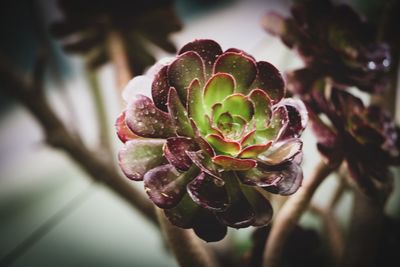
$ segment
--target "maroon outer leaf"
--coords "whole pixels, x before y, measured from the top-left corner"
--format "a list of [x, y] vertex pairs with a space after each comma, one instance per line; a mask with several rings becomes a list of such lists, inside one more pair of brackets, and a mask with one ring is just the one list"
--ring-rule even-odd
[[214, 157], [213, 156], [212, 161], [216, 164], [222, 166], [224, 170], [238, 170], [236, 171], [244, 170], [248, 170], [255, 167], [257, 164], [255, 160], [251, 159], [240, 159], [228, 156], [222, 155], [218, 155]]
[[264, 90], [268, 95], [273, 103], [279, 102], [285, 95], [285, 84], [283, 79], [279, 71], [271, 64], [267, 62], [263, 61], [259, 61], [257, 64], [257, 70], [258, 68], [257, 76], [250, 87], [251, 89], [256, 88]]
[[161, 138], [165, 138], [176, 135], [170, 116], [166, 113], [156, 108], [154, 104], [151, 99], [145, 96], [141, 95], [137, 95], [137, 97], [129, 107], [126, 111], [126, 123], [133, 133], [143, 137]]
[[149, 197], [153, 202], [154, 204], [163, 209], [172, 208], [176, 206], [182, 198], [186, 191], [186, 186], [189, 181], [196, 175], [197, 169], [192, 169], [184, 173], [179, 173], [171, 164], [166, 164], [154, 168], [149, 171], [143, 177], [145, 190]]
[[204, 208], [221, 211], [226, 209], [230, 203], [228, 195], [226, 189], [222, 183], [218, 180], [211, 176], [203, 172], [201, 172], [198, 176], [187, 185], [187, 190], [193, 201]]
[[[231, 204], [225, 211], [221, 212], [216, 212], [217, 218], [224, 224], [234, 228], [242, 228], [250, 226], [255, 220], [255, 213], [251, 205], [243, 193], [240, 187], [239, 182], [233, 173], [231, 172], [225, 174], [224, 180], [226, 181], [226, 185], [230, 199], [231, 199]], [[227, 176], [231, 174], [233, 176]]]
[[187, 112], [185, 108], [181, 102], [177, 93], [175, 89], [171, 87], [168, 96], [168, 110], [171, 116], [172, 121], [176, 130], [177, 135], [184, 136], [192, 137], [194, 136], [194, 132], [190, 121], [187, 115]]
[[166, 158], [169, 162], [171, 164], [176, 168], [180, 170], [188, 170], [192, 166], [192, 162], [186, 153], [188, 151], [196, 151], [200, 148], [193, 139], [184, 137], [172, 137], [168, 138], [164, 147], [164, 154]]
[[303, 143], [300, 139], [296, 138], [288, 140], [287, 140], [283, 142], [279, 143], [276, 144], [272, 147], [266, 152], [260, 155], [259, 155], [258, 159], [264, 163], [264, 164], [271, 165], [279, 165], [291, 160], [298, 154], [301, 152]]
[[242, 191], [251, 205], [255, 213], [255, 219], [253, 223], [252, 222], [252, 226], [259, 227], [264, 226], [271, 222], [273, 214], [273, 210], [271, 205], [268, 199], [265, 198], [262, 194], [252, 187], [242, 186]]
[[191, 151], [187, 151], [186, 153], [195, 165], [207, 174], [216, 178], [223, 182], [222, 178], [220, 177], [216, 167], [213, 163], [211, 158], [208, 154], [203, 152], [204, 151], [195, 151], [197, 152]]
[[194, 223], [196, 220], [196, 216], [202, 208], [196, 204], [186, 192], [182, 198], [178, 205], [172, 208], [168, 209], [164, 209], [164, 212], [169, 221], [174, 225], [183, 228], [187, 229], [192, 228]]
[[285, 196], [290, 195], [296, 192], [301, 185], [303, 178], [303, 172], [300, 166], [293, 162], [283, 166], [269, 168], [273, 171], [268, 175], [276, 175], [273, 172], [274, 168], [275, 170], [280, 169], [279, 174], [281, 177], [281, 179], [272, 185], [264, 188], [266, 190], [272, 193], [279, 194]]
[[167, 102], [168, 94], [170, 87], [168, 80], [168, 73], [167, 75], [168, 66], [163, 66], [155, 76], [152, 85], [152, 96], [155, 106], [164, 111], [168, 111], [167, 106]]
[[204, 85], [205, 77], [204, 63], [198, 53], [192, 51], [188, 51], [178, 56], [175, 61], [170, 64], [168, 68], [168, 72], [169, 84], [176, 89], [183, 103], [186, 104], [187, 96], [187, 89], [194, 79], [198, 79], [200, 83]]
[[308, 114], [307, 109], [302, 101], [297, 99], [284, 99], [278, 104], [285, 106], [288, 113], [289, 122], [283, 134], [280, 139], [295, 138], [300, 136], [307, 125], [308, 119]]
[[193, 223], [193, 229], [196, 234], [202, 239], [207, 242], [214, 242], [219, 241], [225, 237], [227, 232], [227, 227], [219, 222], [213, 213], [204, 209], [199, 209], [199, 211], [196, 215], [196, 217]]
[[213, 73], [223, 72], [231, 74], [235, 78], [237, 87], [236, 88], [237, 92], [247, 93], [249, 87], [254, 80], [256, 76], [257, 72], [256, 62], [251, 58], [241, 53], [230, 52], [226, 52], [219, 56], [214, 65]]
[[125, 117], [125, 111], [118, 116], [115, 125], [117, 133], [117, 134], [120, 140], [124, 143], [128, 141], [129, 140], [137, 138], [137, 136], [130, 130], [126, 124]]
[[141, 181], [145, 173], [149, 170], [163, 163], [164, 162], [164, 158], [162, 154], [162, 148], [165, 143], [165, 140], [155, 139], [133, 139], [126, 142], [125, 146], [119, 151], [118, 157], [120, 166], [125, 175], [130, 179], [133, 180]]
[[192, 42], [188, 43], [180, 49], [179, 54], [182, 54], [189, 51], [193, 51], [199, 54], [200, 56], [203, 60], [205, 67], [206, 73], [206, 77], [207, 79], [211, 76], [212, 72], [213, 65], [218, 56], [222, 54], [222, 50], [219, 44], [212, 40], [206, 39], [200, 39]]

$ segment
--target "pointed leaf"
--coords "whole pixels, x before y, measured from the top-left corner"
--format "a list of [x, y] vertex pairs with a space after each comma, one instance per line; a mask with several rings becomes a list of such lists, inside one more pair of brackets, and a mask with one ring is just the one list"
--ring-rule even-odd
[[194, 79], [199, 79], [200, 84], [204, 84], [205, 75], [204, 70], [204, 65], [202, 60], [200, 56], [196, 52], [188, 51], [178, 56], [176, 60], [170, 64], [168, 68], [168, 72], [169, 84], [176, 89], [182, 101], [185, 102], [187, 99], [187, 89]]
[[220, 183], [220, 181], [209, 175], [203, 172], [201, 172], [198, 176], [187, 185], [187, 190], [193, 201], [204, 208], [221, 211], [226, 209], [229, 204], [229, 199], [224, 185]]
[[240, 159], [228, 156], [222, 155], [218, 155], [214, 157], [213, 156], [212, 161], [216, 164], [222, 166], [224, 170], [238, 170], [236, 171], [244, 170], [248, 170], [254, 168], [257, 164], [255, 160], [251, 159]]
[[257, 64], [258, 71], [257, 76], [250, 88], [258, 88], [263, 90], [266, 92], [273, 103], [278, 103], [285, 95], [285, 86], [284, 81], [279, 71], [271, 64], [267, 62], [263, 61], [259, 61]]
[[137, 95], [137, 96], [133, 103], [129, 107], [126, 111], [126, 123], [133, 133], [143, 137], [164, 138], [176, 135], [175, 134], [174, 127], [172, 126], [172, 122], [170, 116], [166, 113], [162, 111], [155, 107], [151, 99], [145, 96], [141, 95]]
[[231, 74], [224, 73], [217, 73], [210, 78], [205, 86], [204, 91], [204, 103], [209, 115], [211, 113], [211, 109], [214, 104], [222, 102], [225, 98], [233, 93], [235, 88], [235, 81]]
[[193, 51], [198, 53], [203, 60], [204, 64], [205, 64], [206, 76], [207, 79], [211, 76], [212, 72], [213, 65], [218, 56], [222, 54], [222, 50], [218, 43], [212, 40], [204, 39], [201, 39], [188, 43], [183, 47], [181, 49], [178, 54], [182, 54], [189, 51]]
[[163, 163], [164, 162], [164, 158], [162, 154], [162, 150], [165, 140], [155, 139], [133, 139], [126, 142], [124, 147], [120, 151], [118, 155], [119, 160], [119, 164], [122, 170], [127, 177], [133, 180], [142, 180], [144, 174], [149, 170]]
[[265, 129], [268, 124], [270, 120], [272, 111], [271, 108], [271, 102], [267, 94], [263, 91], [259, 89], [256, 89], [251, 91], [249, 97], [254, 104], [254, 115], [253, 119], [255, 120], [257, 129]]
[[161, 208], [166, 209], [175, 207], [179, 203], [186, 191], [186, 186], [188, 182], [196, 176], [198, 172], [197, 168], [192, 168], [188, 171], [183, 173], [179, 173], [172, 165], [166, 164], [154, 168], [149, 171], [145, 174], [143, 179], [144, 183], [145, 190], [149, 197], [153, 202], [156, 205]]
[[233, 155], [239, 153], [241, 149], [241, 145], [237, 142], [233, 141], [225, 140], [221, 137], [218, 135], [214, 134], [210, 134], [206, 136], [206, 140], [213, 146], [213, 148], [221, 152], [226, 153]]
[[168, 95], [168, 109], [174, 125], [175, 126], [177, 135], [184, 136], [193, 137], [194, 135], [193, 129], [188, 117], [188, 114], [185, 108], [182, 104], [175, 89], [171, 88]]
[[182, 137], [172, 137], [167, 139], [164, 148], [164, 154], [166, 158], [169, 162], [171, 164], [175, 167], [180, 170], [188, 170], [192, 164], [191, 159], [187, 156], [186, 151], [197, 151], [199, 148], [197, 144], [193, 139]]
[[226, 52], [219, 56], [214, 65], [214, 73], [221, 72], [231, 74], [235, 79], [237, 87], [236, 88], [237, 92], [243, 93], [247, 93], [250, 85], [254, 80], [256, 76], [257, 72], [256, 62], [251, 58], [242, 53], [230, 52]]

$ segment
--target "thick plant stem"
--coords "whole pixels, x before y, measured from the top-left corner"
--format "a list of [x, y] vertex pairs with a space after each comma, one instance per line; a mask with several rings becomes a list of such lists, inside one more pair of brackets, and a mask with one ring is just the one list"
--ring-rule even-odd
[[132, 73], [129, 67], [128, 58], [125, 49], [121, 34], [117, 31], [110, 29], [108, 33], [108, 50], [110, 58], [114, 65], [118, 90], [122, 90], [129, 81], [133, 77], [134, 73]]
[[370, 198], [358, 190], [354, 190], [354, 200], [353, 209], [351, 217], [352, 218], [348, 235], [346, 239], [347, 241], [342, 266], [347, 267], [363, 267], [376, 266], [376, 261], [375, 263], [378, 242], [381, 235], [383, 220], [383, 215], [384, 211], [382, 201], [378, 201], [377, 199]]
[[48, 104], [42, 88], [37, 88], [28, 81], [24, 80], [19, 74], [11, 70], [12, 64], [6, 64], [3, 59], [0, 63], [0, 84], [2, 84], [2, 89], [7, 94], [19, 100], [21, 104], [29, 110], [39, 123], [43, 130], [48, 144], [63, 151], [95, 181], [105, 184], [120, 197], [128, 202], [154, 224], [157, 225], [157, 219], [154, 211], [154, 207], [146, 197], [141, 192], [136, 189], [123, 177], [119, 173], [114, 166], [109, 160], [99, 157], [96, 152], [90, 151], [80, 140], [70, 133], [62, 122], [55, 114]]
[[170, 247], [178, 262], [180, 267], [217, 267], [218, 264], [211, 251], [206, 248], [200, 239], [196, 236], [192, 230], [183, 229], [175, 226], [171, 224], [165, 216], [163, 210], [157, 208], [157, 215], [161, 228]]
[[318, 187], [327, 176], [331, 173], [333, 169], [322, 161], [315, 167], [314, 173], [309, 178], [304, 180], [303, 184], [299, 189], [292, 197], [288, 199], [279, 212], [273, 224], [264, 252], [264, 267], [276, 267], [281, 266], [281, 262], [285, 245], [285, 244], [300, 218], [303, 213], [307, 210], [313, 195]]

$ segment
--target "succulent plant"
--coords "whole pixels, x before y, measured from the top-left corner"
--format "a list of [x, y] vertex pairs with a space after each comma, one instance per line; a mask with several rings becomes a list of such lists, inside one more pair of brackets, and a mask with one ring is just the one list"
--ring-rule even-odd
[[[345, 91], [333, 87], [328, 95], [325, 90], [314, 90], [312, 101], [308, 105], [310, 107], [310, 119], [312, 127], [318, 139], [318, 150], [329, 160], [331, 164], [338, 164], [345, 160], [352, 178], [360, 187], [365, 192], [370, 195], [376, 195], [379, 191], [386, 190], [391, 188], [392, 179], [389, 167], [400, 163], [400, 131], [395, 125], [389, 114], [379, 107], [374, 105], [369, 106], [365, 106], [360, 99]], [[317, 114], [325, 114], [329, 121], [323, 121]]]
[[375, 28], [363, 19], [349, 6], [344, 4], [334, 5], [328, 0], [302, 0], [295, 3], [291, 9], [291, 16], [286, 18], [277, 13], [273, 12], [266, 14], [263, 20], [263, 26], [269, 33], [279, 36], [288, 47], [296, 50], [301, 55], [306, 67], [287, 73], [288, 87], [292, 92], [303, 94], [309, 91], [315, 81], [329, 76], [338, 86], [355, 86], [366, 92], [380, 92], [384, 90], [388, 81], [387, 74], [391, 64], [390, 48], [385, 42], [377, 42], [377, 36]]
[[126, 51], [127, 61], [132, 72], [140, 75], [147, 66], [154, 64], [155, 60], [151, 52], [146, 44], [151, 43], [170, 53], [175, 53], [176, 49], [173, 43], [168, 39], [168, 35], [174, 32], [179, 31], [182, 27], [180, 20], [175, 13], [172, 0], [154, 0], [148, 1], [144, 0], [136, 1], [112, 0], [85, 1], [79, 0], [58, 0], [58, 5], [64, 17], [59, 21], [53, 23], [51, 26], [52, 33], [57, 37], [65, 40], [63, 46], [66, 52], [78, 53], [86, 55], [87, 65], [91, 68], [96, 68], [101, 66], [109, 61], [109, 55], [107, 47], [108, 43], [108, 32], [113, 31], [118, 32], [121, 37], [123, 45]]
[[[301, 156], [302, 142], [299, 138], [308, 119], [304, 105], [300, 100], [286, 99], [284, 82], [278, 70], [268, 62], [255, 60], [252, 56], [240, 50], [231, 48], [223, 52], [219, 44], [211, 40], [196, 40], [183, 46], [175, 58], [156, 65], [148, 71], [146, 75], [135, 77], [126, 87], [124, 97], [128, 105], [117, 121], [117, 131], [120, 138], [125, 144], [119, 154], [120, 167], [129, 179], [144, 182], [145, 190], [154, 204], [163, 209], [166, 215], [174, 225], [184, 228], [193, 228], [197, 235], [207, 241], [217, 241], [224, 237], [228, 226], [236, 228], [267, 225], [272, 217], [272, 207], [263, 192], [285, 195], [294, 194], [302, 182]], [[151, 92], [151, 97], [136, 94], [140, 92]]]

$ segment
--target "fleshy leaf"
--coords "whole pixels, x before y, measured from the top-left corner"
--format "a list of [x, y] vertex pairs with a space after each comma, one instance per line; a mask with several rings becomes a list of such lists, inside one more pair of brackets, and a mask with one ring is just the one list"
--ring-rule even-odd
[[206, 77], [207, 79], [211, 76], [214, 63], [218, 56], [222, 54], [222, 50], [218, 43], [212, 40], [206, 39], [199, 39], [201, 40], [196, 40], [192, 42], [188, 43], [184, 46], [183, 46], [179, 52], [179, 54], [182, 54], [189, 51], [193, 51], [198, 53], [203, 60], [205, 67], [206, 73]]
[[237, 93], [236, 93], [229, 96], [223, 100], [221, 113], [228, 112], [232, 115], [237, 115], [243, 117], [246, 121], [250, 121], [254, 113], [254, 107], [252, 102], [245, 96], [241, 94]]
[[285, 86], [284, 81], [279, 71], [271, 64], [267, 62], [263, 61], [259, 61], [257, 64], [258, 71], [257, 76], [250, 88], [258, 88], [264, 90], [268, 95], [272, 102], [275, 103], [279, 102], [285, 95]]
[[259, 89], [253, 89], [250, 94], [249, 97], [254, 104], [254, 119], [256, 123], [256, 128], [259, 129], [265, 129], [270, 120], [272, 111], [271, 108], [271, 101], [267, 94], [263, 91]]
[[229, 204], [229, 199], [224, 185], [220, 183], [220, 181], [209, 175], [203, 172], [201, 172], [198, 176], [187, 185], [187, 190], [194, 202], [203, 207], [208, 209], [221, 211], [226, 209]]
[[215, 178], [218, 179], [223, 182], [222, 178], [219, 175], [216, 167], [213, 163], [211, 157], [207, 154], [200, 151], [192, 152], [194, 151], [187, 151], [186, 153], [195, 165], [201, 169], [201, 171], [202, 171]]
[[268, 150], [272, 143], [272, 141], [270, 141], [264, 144], [262, 144], [252, 145], [245, 148], [238, 154], [238, 157], [243, 158], [254, 158], [258, 156], [259, 154], [263, 153]]
[[204, 72], [204, 66], [203, 62], [201, 58], [197, 53], [192, 51], [188, 51], [178, 56], [176, 60], [170, 64], [168, 68], [168, 72], [169, 84], [176, 89], [182, 101], [185, 102], [187, 99], [187, 89], [194, 79], [199, 79], [200, 84], [204, 84], [205, 75]]
[[247, 93], [249, 87], [254, 80], [256, 76], [257, 72], [256, 62], [251, 58], [241, 53], [231, 52], [227, 52], [218, 57], [214, 65], [214, 73], [222, 72], [231, 74], [235, 79], [237, 87], [236, 88], [237, 92], [243, 93]]
[[152, 85], [152, 92], [151, 90], [153, 100], [156, 107], [166, 112], [168, 111], [167, 106], [167, 102], [168, 94], [170, 87], [168, 80], [168, 73], [167, 75], [168, 66], [163, 66], [155, 76]]
[[254, 168], [244, 172], [238, 172], [238, 175], [242, 182], [247, 185], [264, 187], [263, 188], [268, 191], [276, 194], [287, 195], [294, 193], [300, 186], [303, 178], [302, 169], [296, 162], [291, 162], [286, 164], [275, 166], [271, 166], [263, 165], [259, 164], [257, 168]]
[[293, 162], [284, 166], [284, 169], [280, 171], [280, 173], [281, 179], [274, 184], [274, 185], [266, 187], [264, 189], [272, 193], [279, 194], [285, 196], [290, 195], [296, 192], [301, 185], [301, 184], [303, 180], [303, 172], [300, 166], [297, 164]]
[[196, 215], [196, 217], [193, 223], [193, 229], [196, 234], [202, 239], [207, 242], [214, 242], [219, 241], [225, 237], [227, 232], [227, 227], [217, 220], [213, 213], [205, 209], [199, 209], [199, 211]]
[[126, 124], [125, 117], [125, 111], [118, 116], [115, 125], [117, 133], [117, 134], [120, 140], [124, 143], [132, 139], [138, 138], [129, 128]]
[[199, 79], [195, 79], [189, 86], [188, 91], [187, 107], [189, 118], [190, 118], [195, 122], [198, 127], [200, 131], [204, 133], [207, 129], [208, 128], [208, 124], [204, 116], [205, 112], [204, 108], [202, 91], [200, 85]]
[[299, 137], [305, 128], [307, 124], [308, 120], [308, 113], [306, 108], [304, 104], [301, 100], [297, 99], [289, 99], [289, 98], [281, 101], [278, 105], [284, 105], [288, 113], [288, 117], [289, 121], [284, 133], [280, 139], [295, 138]]
[[271, 222], [273, 214], [273, 210], [271, 205], [268, 199], [265, 198], [262, 194], [252, 187], [242, 186], [242, 191], [247, 199], [251, 205], [255, 213], [255, 219], [253, 223], [252, 222], [252, 226], [259, 227], [264, 226]]
[[151, 99], [145, 96], [141, 95], [137, 95], [135, 101], [130, 105], [126, 111], [126, 123], [133, 133], [143, 137], [161, 138], [165, 138], [176, 135], [169, 114], [162, 111], [155, 107], [155, 106]]
[[[225, 180], [229, 196], [231, 199], [231, 205], [225, 211], [216, 213], [218, 219], [226, 225], [235, 228], [242, 228], [250, 226], [254, 222], [255, 218], [255, 214], [249, 202], [244, 195], [240, 187], [239, 182], [235, 176], [232, 172], [225, 174], [224, 179]], [[229, 178], [228, 175], [232, 175]]]
[[289, 161], [294, 158], [297, 154], [301, 152], [303, 143], [300, 139], [295, 138], [293, 139], [282, 142], [284, 143], [278, 143], [274, 145], [271, 149], [262, 154], [260, 154], [258, 158], [264, 163], [268, 165], [277, 165]]
[[225, 140], [221, 137], [218, 135], [214, 134], [210, 134], [206, 136], [207, 141], [217, 150], [221, 152], [226, 153], [233, 155], [239, 153], [241, 149], [241, 145], [237, 142], [233, 141]]
[[194, 202], [193, 201], [190, 196], [186, 193], [182, 198], [178, 205], [172, 208], [168, 209], [164, 209], [164, 212], [169, 221], [174, 225], [183, 228], [188, 229], [192, 227], [193, 227], [193, 222], [195, 221], [197, 213], [198, 213], [201, 208]]
[[286, 108], [287, 107], [281, 106], [280, 107], [274, 110], [271, 118], [270, 123], [266, 129], [264, 130], [258, 130], [256, 131], [256, 135], [255, 137], [257, 141], [257, 143], [263, 143], [270, 140], [277, 140], [285, 130], [288, 124], [288, 119], [289, 121], [288, 114]]
[[238, 170], [236, 171], [244, 170], [248, 170], [255, 167], [257, 164], [255, 160], [251, 159], [240, 159], [228, 156], [222, 155], [218, 155], [214, 157], [213, 156], [212, 161], [216, 164], [221, 166], [226, 170]]
[[210, 78], [205, 86], [204, 91], [204, 103], [209, 115], [211, 112], [211, 107], [215, 104], [223, 101], [225, 98], [233, 93], [235, 88], [235, 81], [231, 74], [224, 73], [217, 73]]
[[162, 152], [163, 145], [165, 144], [165, 140], [155, 139], [133, 139], [126, 142], [124, 147], [120, 150], [118, 156], [120, 165], [122, 170], [127, 177], [133, 180], [142, 180], [145, 173], [149, 170], [163, 163], [164, 159]]
[[197, 151], [199, 148], [195, 141], [193, 139], [182, 137], [172, 137], [168, 138], [164, 147], [164, 154], [166, 158], [169, 162], [171, 164], [175, 167], [180, 170], [188, 170], [192, 164], [191, 159], [187, 156], [186, 151]]
[[193, 167], [188, 171], [183, 173], [179, 173], [171, 164], [164, 165], [158, 166], [150, 170], [143, 177], [145, 190], [151, 200], [159, 207], [165, 209], [174, 207], [179, 203], [186, 191], [186, 187], [187, 183], [197, 175], [198, 171], [197, 167]]
[[168, 109], [172, 119], [174, 125], [176, 129], [176, 133], [181, 136], [185, 136], [192, 137], [194, 136], [194, 134], [192, 126], [189, 120], [187, 112], [185, 108], [182, 104], [176, 91], [174, 88], [170, 88], [169, 94], [168, 97]]

